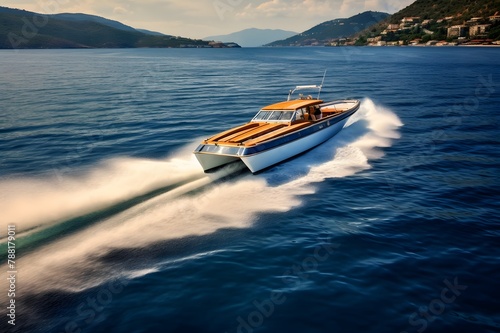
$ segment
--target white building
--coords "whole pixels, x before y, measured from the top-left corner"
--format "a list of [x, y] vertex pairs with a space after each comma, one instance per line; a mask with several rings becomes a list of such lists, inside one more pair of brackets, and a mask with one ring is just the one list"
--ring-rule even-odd
[[475, 36], [482, 35], [486, 34], [487, 31], [491, 25], [489, 24], [478, 24], [480, 25], [475, 25], [470, 27], [470, 36]]
[[469, 27], [464, 25], [454, 25], [456, 26], [449, 27], [448, 30], [447, 36], [448, 38], [459, 37], [465, 37], [468, 35], [469, 31]]

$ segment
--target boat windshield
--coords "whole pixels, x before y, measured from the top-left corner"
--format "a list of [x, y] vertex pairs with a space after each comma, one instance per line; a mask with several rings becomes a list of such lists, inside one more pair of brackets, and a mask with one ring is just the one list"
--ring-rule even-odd
[[280, 110], [272, 111], [262, 110], [252, 119], [252, 121], [281, 122], [288, 122], [292, 119], [295, 112], [296, 111], [286, 110]]

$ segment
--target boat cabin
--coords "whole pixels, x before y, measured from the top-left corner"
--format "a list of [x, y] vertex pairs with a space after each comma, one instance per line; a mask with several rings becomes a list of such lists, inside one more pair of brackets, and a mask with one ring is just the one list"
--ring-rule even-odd
[[324, 101], [317, 99], [299, 99], [295, 100], [290, 100], [269, 105], [261, 109], [251, 121], [252, 122], [281, 123], [286, 123], [290, 124], [307, 121], [312, 121], [321, 119], [321, 114], [320, 105]]

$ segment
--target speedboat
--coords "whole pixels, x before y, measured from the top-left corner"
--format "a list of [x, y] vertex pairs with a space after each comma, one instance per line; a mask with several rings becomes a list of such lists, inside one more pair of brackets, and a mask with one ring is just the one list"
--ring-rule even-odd
[[[344, 126], [347, 121], [360, 107], [360, 101], [351, 99], [326, 102], [319, 99], [322, 85], [297, 86], [289, 92], [287, 100], [263, 107], [249, 122], [214, 135], [202, 141], [194, 152], [197, 159], [205, 172], [209, 172], [236, 161], [242, 161], [254, 174], [305, 152], [327, 141], [339, 132]], [[316, 88], [318, 92], [317, 98], [307, 95], [300, 94], [297, 99], [291, 98], [296, 91]]]

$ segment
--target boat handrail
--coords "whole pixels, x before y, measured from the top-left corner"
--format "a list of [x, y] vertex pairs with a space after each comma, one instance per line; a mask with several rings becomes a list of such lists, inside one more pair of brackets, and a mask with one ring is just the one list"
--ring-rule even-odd
[[319, 97], [322, 87], [321, 85], [305, 85], [301, 86], [297, 86], [292, 90], [289, 91], [288, 97], [287, 101], [290, 101], [292, 96], [295, 92], [299, 90], [312, 89], [318, 89], [318, 98], [316, 99], [319, 99]]
[[288, 98], [287, 100], [289, 101], [294, 92], [298, 90], [311, 89], [318, 89], [318, 95], [317, 97], [318, 101], [321, 93], [321, 91], [325, 78], [326, 74], [326, 70], [325, 70], [322, 81], [320, 85], [301, 85], [297, 86], [292, 90], [289, 91]]
[[306, 85], [302, 86], [296, 86], [295, 90], [306, 89], [316, 89], [314, 88], [318, 89], [322, 87], [321, 86], [313, 85]]

